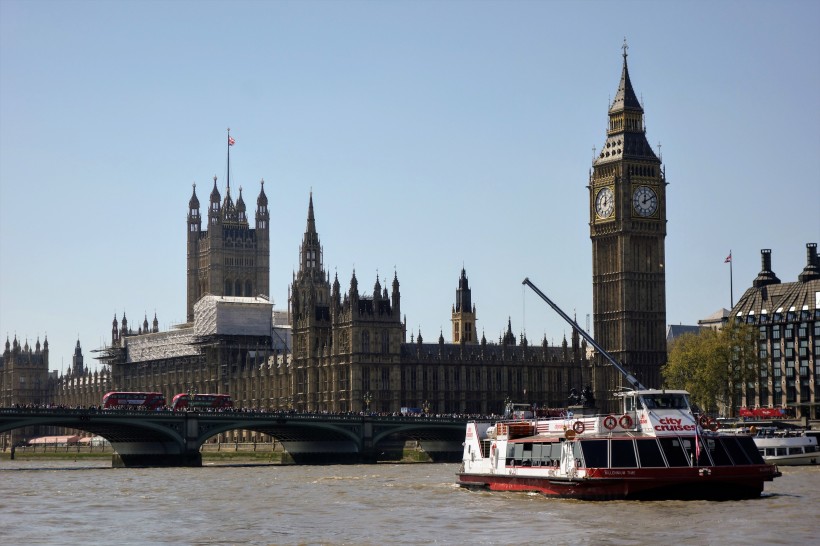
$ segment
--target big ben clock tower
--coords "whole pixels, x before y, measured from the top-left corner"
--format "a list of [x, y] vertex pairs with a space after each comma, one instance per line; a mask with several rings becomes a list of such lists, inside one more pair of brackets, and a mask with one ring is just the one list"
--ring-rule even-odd
[[[606, 142], [594, 161], [589, 181], [590, 209], [590, 235], [592, 243], [594, 335], [598, 343], [619, 361], [647, 387], [657, 388], [661, 387], [660, 368], [666, 361], [665, 260], [666, 212], [666, 183], [661, 161], [651, 148], [646, 138], [643, 109], [633, 90], [627, 67], [627, 46], [624, 42], [622, 75], [616, 95], [609, 110], [609, 122]], [[595, 380], [599, 395], [604, 395], [622, 382], [613, 367], [601, 368]]]

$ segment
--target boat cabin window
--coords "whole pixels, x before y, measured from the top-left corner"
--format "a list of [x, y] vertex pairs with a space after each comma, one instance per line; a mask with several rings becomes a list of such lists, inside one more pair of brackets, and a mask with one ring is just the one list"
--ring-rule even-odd
[[647, 409], [682, 409], [684, 410], [689, 408], [688, 401], [686, 395], [681, 393], [658, 393], [656, 394], [644, 394], [640, 396], [643, 406]]
[[676, 437], [670, 438], [659, 438], [659, 439], [663, 452], [670, 467], [681, 467], [690, 466], [690, 460], [683, 448], [683, 444], [681, 439]]
[[608, 461], [608, 440], [586, 440], [580, 442], [583, 454], [584, 466], [588, 468], [606, 468], [609, 466]]
[[662, 456], [660, 448], [655, 438], [649, 438], [647, 439], [640, 439], [636, 440], [636, 444], [637, 448], [641, 467], [665, 467], [666, 465]]
[[635, 397], [631, 396], [626, 396], [628, 397], [624, 397], [624, 412], [630, 412], [635, 410], [636, 408], [636, 402]]
[[533, 443], [528, 442], [526, 443], [518, 443], [508, 444], [506, 459], [506, 465], [511, 466], [557, 466], [561, 457], [561, 442]]
[[737, 442], [741, 447], [751, 463], [752, 464], [766, 464], [759, 452], [753, 438], [749, 436], [742, 436], [737, 438]]
[[632, 440], [613, 440], [611, 443], [611, 466], [614, 468], [633, 468], [637, 467], [637, 461], [635, 447]]
[[[744, 449], [744, 447], [740, 441], [747, 438], [751, 441], [751, 437], [736, 436], [736, 437], [725, 436], [725, 437], [720, 438], [730, 456], [736, 465], [743, 465], [750, 464], [750, 460]], [[755, 446], [754, 452], [759, 455]]]
[[696, 466], [713, 466], [712, 462], [710, 458], [710, 451], [704, 438], [700, 438], [694, 439], [694, 436], [691, 443], [692, 447], [690, 451], [690, 456], [693, 460], [697, 454], [694, 446], [694, 442], [697, 441], [700, 445], [700, 456], [695, 463]]
[[721, 442], [716, 438], [702, 438], [714, 462], [715, 466], [730, 466], [733, 464], [729, 455], [722, 442]]

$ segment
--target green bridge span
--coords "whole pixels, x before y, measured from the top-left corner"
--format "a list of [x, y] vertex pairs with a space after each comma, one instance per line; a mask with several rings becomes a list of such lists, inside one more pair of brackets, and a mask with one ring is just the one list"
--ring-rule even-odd
[[111, 442], [114, 452], [111, 464], [116, 467], [174, 466], [202, 466], [200, 448], [210, 437], [232, 430], [247, 430], [267, 434], [279, 441], [296, 464], [349, 464], [377, 462], [381, 453], [398, 442], [414, 441], [436, 462], [460, 461], [467, 419], [456, 417], [309, 414], [280, 412], [270, 413], [242, 412], [192, 412], [105, 410], [48, 408], [0, 408], [0, 433], [37, 426], [65, 427], [98, 435]]

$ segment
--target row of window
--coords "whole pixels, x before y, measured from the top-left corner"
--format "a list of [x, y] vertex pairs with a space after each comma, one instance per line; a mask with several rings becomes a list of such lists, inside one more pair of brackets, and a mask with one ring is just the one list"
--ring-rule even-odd
[[241, 280], [233, 281], [229, 279], [226, 279], [224, 285], [224, 296], [236, 296], [253, 297], [253, 285], [250, 280], [244, 281], [244, 294], [243, 291], [243, 284]]
[[[793, 323], [784, 325], [773, 325], [771, 328], [771, 338], [775, 340], [781, 339], [781, 334], [784, 339], [790, 339], [794, 337], [795, 328]], [[805, 339], [809, 337], [809, 332], [812, 332], [815, 339], [820, 339], [820, 322], [813, 323], [813, 326], [806, 322], [797, 324], [797, 337], [801, 339]], [[769, 326], [759, 326], [759, 340], [765, 340], [769, 338]]]
[[231, 257], [224, 257], [224, 266], [254, 266], [254, 257], [241, 257], [237, 258]]
[[[573, 456], [582, 468], [650, 468], [704, 466], [728, 466], [764, 463], [751, 436], [720, 436], [696, 439], [700, 443], [699, 456], [696, 461], [698, 451], [695, 447], [696, 437], [674, 437], [586, 440], [573, 442]], [[507, 444], [506, 466], [556, 466], [560, 460], [563, 442], [549, 442], [541, 443], [522, 442]]]
[[[794, 323], [798, 321], [803, 321], [816, 320], [820, 319], [820, 308], [812, 310], [789, 311], [785, 313], [775, 313], [771, 315], [765, 313], [757, 315], [750, 314], [743, 318], [738, 319], [743, 320], [748, 324], [763, 324], [784, 323]], [[791, 324], [787, 324], [786, 327], [791, 327]], [[774, 326], [780, 326], [776, 324]]]

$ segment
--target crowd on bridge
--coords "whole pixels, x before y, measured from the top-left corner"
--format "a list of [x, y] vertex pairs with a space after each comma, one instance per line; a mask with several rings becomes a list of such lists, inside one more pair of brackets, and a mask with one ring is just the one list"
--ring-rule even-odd
[[183, 408], [175, 410], [169, 406], [161, 406], [153, 410], [142, 406], [104, 408], [100, 405], [79, 405], [75, 406], [60, 404], [14, 404], [10, 409], [45, 411], [85, 411], [93, 413], [100, 412], [144, 412], [181, 413], [185, 412], [204, 413], [234, 413], [250, 414], [291, 416], [316, 416], [404, 418], [425, 419], [432, 418], [466, 420], [481, 420], [498, 419], [502, 417], [495, 414], [486, 415], [471, 413], [458, 413], [408, 412], [346, 411], [348, 412], [312, 411], [289, 409], [273, 409], [237, 407], [219, 408]]

